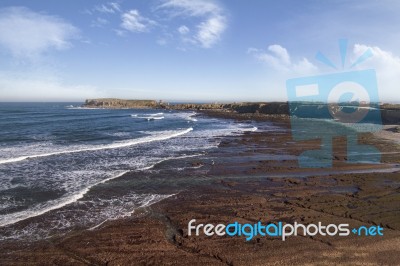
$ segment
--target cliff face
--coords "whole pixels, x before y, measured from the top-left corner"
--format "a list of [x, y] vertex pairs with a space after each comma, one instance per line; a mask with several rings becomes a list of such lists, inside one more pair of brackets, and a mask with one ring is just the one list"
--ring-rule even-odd
[[108, 108], [112, 109], [125, 108], [158, 108], [162, 107], [162, 104], [157, 102], [158, 101], [150, 100], [127, 100], [108, 98], [103, 98], [99, 99], [87, 99], [85, 102], [84, 107], [95, 108]]

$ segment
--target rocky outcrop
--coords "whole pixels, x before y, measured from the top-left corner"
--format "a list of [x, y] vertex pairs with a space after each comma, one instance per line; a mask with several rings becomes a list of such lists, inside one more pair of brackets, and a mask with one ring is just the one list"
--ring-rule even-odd
[[88, 99], [86, 100], [84, 105], [82, 106], [89, 108], [102, 108], [115, 109], [124, 108], [128, 109], [133, 108], [162, 108], [164, 107], [162, 103], [163, 102], [159, 102], [152, 100], [128, 100], [109, 98], [102, 98], [100, 99]]
[[288, 114], [288, 104], [283, 102], [259, 103], [248, 102], [238, 103], [209, 103], [199, 104], [193, 103], [175, 104], [171, 104], [149, 100], [128, 100], [109, 98], [103, 98], [99, 99], [87, 99], [85, 102], [84, 107], [93, 108], [106, 108], [110, 109], [127, 108], [162, 108], [176, 110], [219, 110], [231, 112], [232, 111], [239, 113], [254, 113], [279, 115]]

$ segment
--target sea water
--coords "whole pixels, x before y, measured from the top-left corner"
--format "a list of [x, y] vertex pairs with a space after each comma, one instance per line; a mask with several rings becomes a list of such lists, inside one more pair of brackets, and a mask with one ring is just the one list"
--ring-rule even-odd
[[202, 156], [219, 144], [218, 136], [224, 136], [257, 130], [253, 125], [236, 123], [232, 121], [200, 116], [191, 111], [179, 111], [143, 109], [93, 109], [83, 108], [77, 103], [0, 103], [0, 240], [15, 239], [41, 239], [78, 229], [89, 229], [97, 227], [106, 221], [131, 215], [137, 208], [147, 206], [173, 195], [174, 191], [159, 194], [150, 189], [146, 190], [137, 183], [127, 181], [123, 177], [130, 173], [137, 173], [151, 180], [155, 165]]

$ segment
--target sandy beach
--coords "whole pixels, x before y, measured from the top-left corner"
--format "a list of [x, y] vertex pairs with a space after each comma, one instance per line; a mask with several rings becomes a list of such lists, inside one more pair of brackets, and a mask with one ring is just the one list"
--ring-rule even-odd
[[[335, 265], [339, 264], [354, 265], [396, 265], [400, 259], [400, 193], [400, 146], [388, 140], [369, 134], [362, 134], [359, 142], [374, 145], [382, 152], [382, 164], [346, 164], [345, 139], [335, 139], [333, 169], [303, 169], [298, 167], [296, 156], [306, 149], [318, 145], [318, 141], [309, 141], [300, 144], [293, 142], [288, 121], [284, 118], [260, 117], [223, 113], [208, 113], [210, 115], [243, 121], [250, 119], [258, 121], [259, 130], [242, 135], [222, 138], [218, 150], [207, 155], [207, 159], [193, 158], [186, 162], [194, 166], [203, 166], [204, 174], [198, 177], [198, 181], [188, 186], [183, 186], [180, 192], [149, 207], [138, 209], [129, 218], [106, 222], [94, 229], [72, 232], [62, 237], [24, 244], [7, 240], [1, 244], [0, 260], [7, 265], [221, 265]], [[364, 225], [380, 225], [384, 231], [384, 236], [356, 236], [351, 234], [347, 237], [332, 236], [293, 236], [285, 241], [272, 237], [256, 237], [247, 242], [244, 237], [188, 236], [188, 222], [194, 218], [199, 223], [225, 223], [236, 221], [247, 223], [268, 222], [335, 223], [348, 223], [351, 228]], [[272, 123], [280, 129], [273, 132], [263, 131], [263, 125]], [[166, 192], [167, 188], [161, 184], [158, 190]]]

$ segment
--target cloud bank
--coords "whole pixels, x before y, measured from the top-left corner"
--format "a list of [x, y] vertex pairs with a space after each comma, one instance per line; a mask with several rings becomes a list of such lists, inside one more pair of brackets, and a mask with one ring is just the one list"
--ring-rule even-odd
[[150, 27], [151, 27], [157, 24], [156, 22], [141, 15], [138, 10], [134, 9], [129, 11], [122, 14], [121, 17], [122, 20], [121, 27], [122, 28], [128, 31], [133, 32], [145, 32], [149, 31]]
[[[194, 26], [194, 32], [191, 37], [192, 42], [204, 48], [209, 48], [216, 44], [220, 40], [221, 36], [227, 27], [227, 19], [222, 8], [213, 1], [201, 0], [165, 0], [157, 9], [169, 14], [171, 18], [197, 18], [201, 20], [201, 22]], [[185, 26], [187, 30], [183, 32], [186, 36], [189, 32], [189, 28]], [[184, 37], [187, 41], [187, 36]]]
[[267, 51], [262, 50], [254, 48], [248, 48], [248, 54], [251, 54], [256, 59], [261, 62], [265, 64], [275, 71], [279, 72], [283, 72], [285, 74], [299, 74], [306, 75], [314, 73], [317, 71], [317, 67], [313, 64], [306, 58], [302, 58], [301, 60], [295, 61], [292, 59], [287, 49], [277, 44], [268, 46]]
[[[127, 36], [128, 33], [144, 33], [153, 31], [156, 29], [161, 30], [155, 34], [159, 34], [157, 41], [160, 45], [165, 45], [171, 42], [177, 42], [182, 46], [192, 45], [203, 48], [211, 48], [219, 42], [228, 25], [227, 17], [223, 8], [215, 2], [211, 0], [160, 0], [157, 5], [153, 6], [147, 13], [135, 8], [125, 9], [119, 4], [115, 2], [111, 2], [96, 6], [90, 10], [86, 10], [87, 14], [98, 16], [92, 22], [92, 26], [97, 27], [102, 27], [108, 23], [111, 16], [119, 16], [121, 21], [117, 28], [112, 29], [120, 36]], [[171, 26], [178, 22], [182, 24], [179, 27]]]
[[379, 96], [381, 101], [386, 102], [390, 102], [398, 98], [398, 94], [400, 90], [400, 58], [392, 53], [384, 50], [376, 46], [370, 46], [363, 44], [355, 44], [348, 50], [352, 53], [349, 56], [349, 66], [368, 49], [371, 51], [373, 56], [355, 67], [351, 69], [346, 68], [337, 70], [329, 69], [328, 73], [324, 64], [313, 64], [310, 60], [305, 57], [297, 61], [292, 59], [287, 49], [280, 45], [279, 44], [269, 45], [266, 51], [254, 48], [249, 48], [247, 52], [249, 54], [258, 61], [264, 64], [267, 68], [266, 75], [269, 83], [284, 97], [286, 89], [285, 86], [287, 79], [305, 76], [324, 75], [324, 74], [345, 71], [354, 71], [368, 69], [374, 69], [377, 76]]
[[70, 41], [78, 37], [79, 31], [76, 27], [58, 17], [35, 12], [23, 7], [0, 8], [0, 45], [10, 52], [15, 57], [24, 59], [29, 58], [31, 59], [37, 57], [50, 50], [61, 50], [69, 48], [73, 45]]

